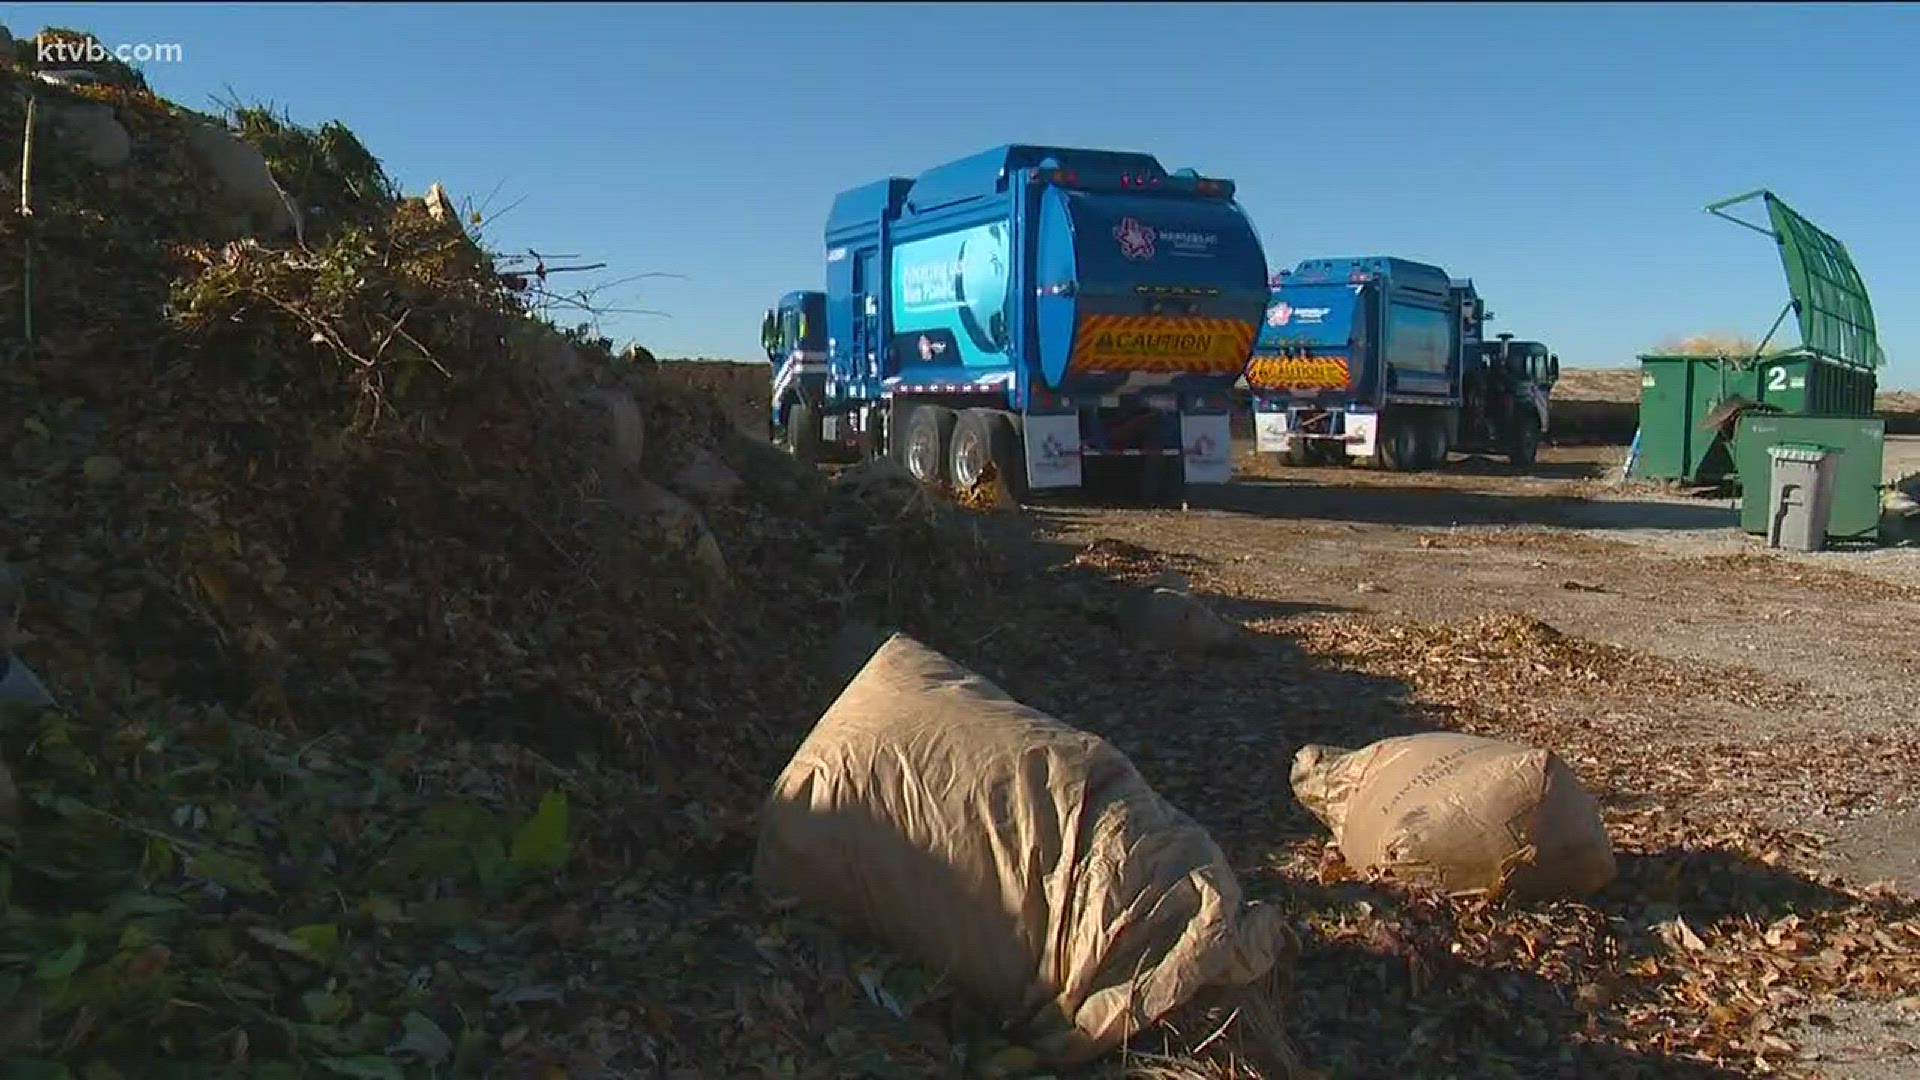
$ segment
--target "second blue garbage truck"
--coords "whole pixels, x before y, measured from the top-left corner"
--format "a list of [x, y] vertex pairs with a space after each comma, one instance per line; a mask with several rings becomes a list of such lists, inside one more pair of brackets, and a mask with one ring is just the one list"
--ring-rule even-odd
[[1501, 454], [1523, 469], [1530, 467], [1549, 420], [1549, 391], [1558, 374], [1558, 360], [1539, 342], [1484, 339], [1484, 325], [1493, 318], [1470, 279], [1453, 279], [1441, 267], [1392, 257], [1311, 259], [1274, 276], [1271, 298], [1246, 376], [1252, 406], [1257, 452], [1279, 454], [1291, 464], [1333, 464], [1349, 460], [1400, 471], [1438, 467], [1454, 451]]
[[1231, 478], [1230, 425], [1233, 386], [1246, 366], [1268, 297], [1266, 260], [1259, 237], [1234, 198], [1234, 184], [1185, 169], [1171, 173], [1149, 154], [1013, 144], [966, 157], [910, 178], [893, 177], [847, 191], [835, 199], [825, 231], [825, 291], [789, 293], [763, 322], [763, 341], [774, 367], [771, 425], [775, 437], [798, 453], [840, 448], [868, 456], [893, 455], [921, 481], [969, 485], [993, 468], [1013, 490], [1096, 488], [1164, 501], [1192, 483], [1220, 484]]

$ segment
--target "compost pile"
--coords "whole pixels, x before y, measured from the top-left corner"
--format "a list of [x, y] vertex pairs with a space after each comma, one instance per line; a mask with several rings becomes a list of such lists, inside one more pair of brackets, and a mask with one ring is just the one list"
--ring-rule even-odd
[[[220, 136], [266, 163], [293, 219], [242, 203], [192, 148], [210, 123], [133, 85], [50, 85], [10, 64], [0, 71], [0, 144], [22, 146], [30, 93], [36, 124], [30, 220], [8, 212], [0, 237], [0, 298], [9, 341], [0, 400], [4, 557], [25, 584], [16, 647], [60, 699], [58, 712], [8, 714], [0, 743], [25, 805], [0, 867], [0, 1056], [17, 1068], [96, 1076], [566, 1074], [734, 1075], [839, 1054], [933, 1058], [861, 990], [868, 959], [819, 945], [744, 887], [750, 811], [831, 692], [811, 666], [819, 637], [854, 613], [912, 628], [994, 570], [957, 510], [863, 468], [829, 480], [738, 434], [725, 410], [663, 365], [635, 364], [533, 318], [443, 197], [403, 198], [344, 127], [301, 128], [264, 109], [237, 109]], [[78, 160], [70, 123], [89, 124], [116, 164]]]

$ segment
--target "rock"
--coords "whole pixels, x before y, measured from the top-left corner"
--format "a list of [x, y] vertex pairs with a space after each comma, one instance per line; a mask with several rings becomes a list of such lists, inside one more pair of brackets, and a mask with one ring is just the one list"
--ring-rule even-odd
[[604, 389], [592, 391], [585, 395], [585, 400], [604, 409], [608, 415], [608, 424], [610, 463], [616, 470], [637, 470], [641, 463], [645, 447], [645, 421], [630, 392]]
[[651, 480], [638, 479], [619, 482], [613, 489], [613, 503], [639, 527], [652, 531], [672, 550], [690, 558], [725, 583], [730, 577], [723, 554], [704, 517], [691, 503]]
[[544, 324], [529, 322], [514, 330], [511, 346], [516, 356], [531, 368], [536, 378], [551, 392], [557, 392], [571, 385], [585, 373], [586, 367], [575, 347], [564, 335]]
[[676, 473], [672, 485], [675, 490], [687, 496], [705, 501], [719, 502], [729, 499], [738, 493], [744, 484], [740, 476], [710, 449], [700, 448], [688, 455]]
[[1389, 591], [1377, 583], [1369, 581], [1361, 581], [1356, 587], [1356, 592], [1364, 594], [1372, 594], [1383, 593]]
[[111, 106], [101, 101], [49, 101], [48, 119], [62, 152], [72, 153], [98, 169], [119, 169], [131, 160], [132, 144], [126, 129], [119, 123]]
[[1134, 646], [1147, 650], [1180, 653], [1208, 652], [1236, 648], [1245, 644], [1243, 628], [1224, 619], [1190, 594], [1166, 588], [1155, 588], [1149, 591], [1133, 593], [1122, 603], [1118, 613], [1120, 629]]
[[722, 551], [715, 536], [705, 528], [703, 521], [701, 530], [691, 552], [694, 561], [706, 570], [718, 583], [725, 584], [731, 581], [731, 576]]
[[276, 183], [264, 157], [259, 150], [224, 128], [193, 120], [187, 127], [188, 147], [197, 161], [212, 174], [230, 202], [251, 212], [269, 235], [278, 235], [294, 229], [296, 223], [292, 208]]

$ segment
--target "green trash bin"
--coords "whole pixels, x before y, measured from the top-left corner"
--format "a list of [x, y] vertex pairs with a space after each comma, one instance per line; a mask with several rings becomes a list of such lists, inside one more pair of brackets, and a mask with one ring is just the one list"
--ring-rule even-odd
[[[1786, 279], [1790, 296], [1771, 329], [1749, 355], [1651, 353], [1640, 356], [1639, 448], [1630, 470], [1633, 477], [1715, 484], [1739, 473], [1736, 452], [1727, 442], [1728, 426], [1717, 421], [1723, 409], [1760, 406], [1764, 412], [1783, 415], [1867, 419], [1873, 415], [1877, 373], [1885, 361], [1865, 285], [1843, 244], [1808, 221], [1769, 191], [1761, 190], [1712, 204], [1707, 211], [1773, 239]], [[1726, 208], [1756, 198], [1764, 203], [1768, 224], [1762, 226], [1725, 212]], [[1768, 352], [1767, 347], [1790, 315], [1796, 317], [1801, 344]]]
[[1833, 505], [1834, 477], [1840, 454], [1838, 450], [1818, 445], [1785, 443], [1769, 446], [1770, 471], [1767, 542], [1769, 547], [1801, 552], [1819, 551], [1824, 548]]

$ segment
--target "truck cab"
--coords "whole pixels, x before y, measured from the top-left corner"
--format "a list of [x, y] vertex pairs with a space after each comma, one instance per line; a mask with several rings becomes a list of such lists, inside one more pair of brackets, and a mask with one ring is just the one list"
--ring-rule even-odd
[[[765, 311], [761, 331], [762, 345], [773, 368], [771, 426], [776, 438], [790, 449], [803, 452], [818, 451], [817, 438], [809, 439], [809, 433], [816, 431], [829, 370], [825, 292], [793, 291], [781, 297], [776, 307]], [[795, 445], [796, 436], [808, 445]]]
[[1522, 468], [1533, 465], [1540, 438], [1550, 429], [1550, 393], [1559, 376], [1559, 359], [1540, 341], [1515, 340], [1511, 333], [1500, 333], [1495, 341], [1478, 341], [1470, 346], [1465, 364], [1459, 450], [1468, 452], [1504, 454]]

